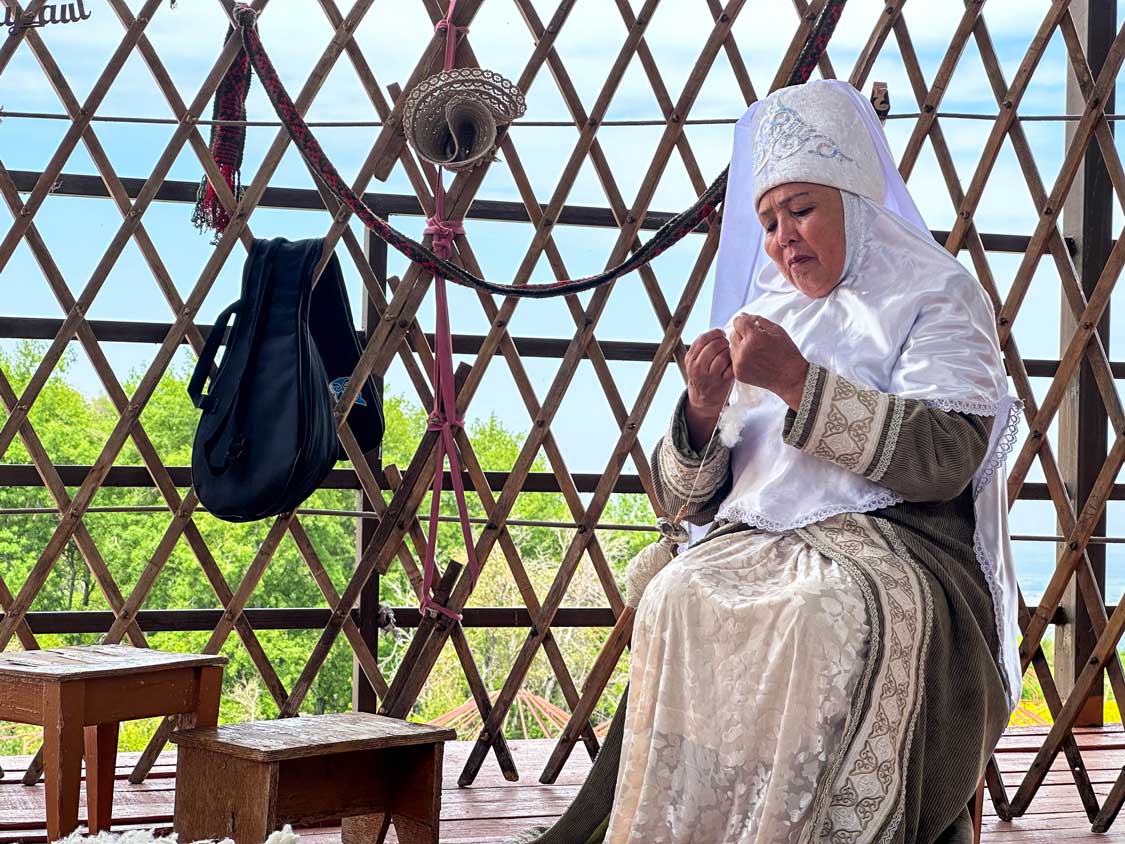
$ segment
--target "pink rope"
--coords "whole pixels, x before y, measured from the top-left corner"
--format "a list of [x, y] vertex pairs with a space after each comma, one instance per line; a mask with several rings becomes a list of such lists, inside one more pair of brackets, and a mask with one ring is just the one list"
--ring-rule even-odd
[[455, 0], [451, 0], [447, 15], [435, 25], [435, 32], [446, 31], [447, 37], [444, 60], [444, 70], [453, 70], [454, 64], [454, 56], [456, 48], [456, 35], [468, 33], [469, 26], [451, 26], [451, 21]]
[[[419, 606], [423, 613], [440, 614], [459, 621], [461, 616], [434, 601], [432, 592], [436, 578], [436, 555], [438, 519], [443, 488], [444, 467], [447, 459], [464, 542], [472, 586], [476, 584], [480, 571], [480, 565], [475, 551], [455, 437], [455, 429], [463, 429], [463, 420], [457, 408], [453, 369], [451, 332], [445, 279], [438, 274], [435, 278], [435, 331], [433, 380], [434, 402], [426, 430], [440, 433], [436, 449], [436, 465], [431, 497], [430, 518], [423, 567], [423, 581]], [[452, 256], [454, 237], [465, 233], [462, 221], [446, 219], [444, 205], [445, 197], [441, 166], [436, 175], [434, 215], [428, 218], [424, 233], [432, 237], [432, 251], [446, 260]], [[446, 33], [445, 70], [453, 69], [458, 35], [469, 28], [453, 26], [451, 22], [457, 0], [450, 0], [446, 15], [435, 27], [435, 31]]]

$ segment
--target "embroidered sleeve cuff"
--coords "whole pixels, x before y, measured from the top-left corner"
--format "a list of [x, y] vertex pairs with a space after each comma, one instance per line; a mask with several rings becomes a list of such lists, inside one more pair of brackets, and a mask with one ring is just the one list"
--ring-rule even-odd
[[901, 429], [905, 403], [901, 398], [857, 385], [817, 365], [810, 365], [801, 404], [797, 411], [788, 411], [783, 440], [789, 445], [819, 458], [824, 459], [876, 482], [881, 480], [891, 462]]
[[660, 472], [667, 490], [676, 500], [689, 504], [696, 504], [708, 500], [723, 483], [729, 471], [730, 450], [716, 438], [711, 443], [704, 460], [702, 454], [691, 447], [685, 416], [686, 390], [676, 405], [668, 432], [659, 445], [657, 458], [660, 462]]
[[783, 433], [784, 443], [802, 450], [808, 441], [811, 430], [810, 420], [815, 418], [821, 404], [821, 395], [828, 371], [824, 368], [810, 362], [800, 405], [796, 411], [791, 409], [787, 411]]

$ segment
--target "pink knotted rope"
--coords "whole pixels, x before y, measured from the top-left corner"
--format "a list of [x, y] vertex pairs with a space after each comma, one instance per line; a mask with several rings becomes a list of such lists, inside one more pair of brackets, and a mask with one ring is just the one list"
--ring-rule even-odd
[[[463, 420], [457, 408], [453, 368], [451, 332], [445, 278], [435, 274], [435, 330], [433, 378], [434, 402], [426, 430], [439, 433], [426, 548], [423, 563], [423, 578], [420, 607], [423, 613], [441, 614], [458, 621], [462, 616], [434, 601], [432, 592], [436, 575], [436, 549], [444, 469], [447, 458], [466, 551], [471, 583], [474, 587], [481, 572], [472, 535], [461, 470], [455, 439], [455, 429], [463, 429]], [[424, 233], [432, 237], [432, 249], [440, 258], [447, 259], [453, 255], [453, 238], [464, 233], [462, 221], [446, 219], [444, 203], [445, 198], [442, 169], [439, 165], [436, 176], [434, 215], [428, 218]], [[446, 15], [435, 27], [436, 32], [446, 32], [445, 70], [453, 70], [457, 37], [469, 28], [453, 26], [451, 22], [457, 0], [450, 0]]]
[[454, 64], [454, 56], [456, 48], [457, 36], [469, 32], [469, 26], [452, 26], [451, 20], [456, 0], [451, 0], [446, 16], [435, 24], [435, 32], [445, 31], [447, 36], [444, 58], [444, 70], [453, 70]]

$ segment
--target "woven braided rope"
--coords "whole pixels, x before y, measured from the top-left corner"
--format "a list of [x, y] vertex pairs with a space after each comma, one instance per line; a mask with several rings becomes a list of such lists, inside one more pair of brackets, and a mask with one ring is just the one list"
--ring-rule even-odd
[[[241, 2], [235, 6], [234, 17], [240, 28], [245, 50], [279, 118], [302, 156], [331, 192], [369, 229], [395, 249], [427, 271], [461, 285], [500, 295], [528, 298], [545, 298], [581, 292], [609, 283], [647, 264], [692, 231], [712, 214], [724, 199], [729, 168], [725, 168], [693, 205], [664, 224], [652, 237], [621, 263], [596, 275], [575, 279], [518, 285], [490, 282], [435, 254], [431, 249], [400, 232], [373, 212], [354, 192], [327, 157], [285, 89], [261, 41], [256, 28], [257, 12]], [[788, 80], [788, 84], [799, 84], [807, 80], [821, 58], [847, 0], [829, 0], [813, 28]]]

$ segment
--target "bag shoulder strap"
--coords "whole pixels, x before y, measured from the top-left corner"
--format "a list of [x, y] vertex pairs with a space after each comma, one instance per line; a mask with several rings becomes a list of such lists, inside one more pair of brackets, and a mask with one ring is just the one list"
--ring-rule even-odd
[[187, 390], [194, 406], [207, 412], [213, 407], [214, 394], [203, 394], [204, 386], [212, 370], [219, 347], [225, 335], [228, 324], [232, 316], [241, 311], [242, 300], [237, 300], [221, 312], [207, 337], [188, 385]]
[[[220, 314], [202, 350], [188, 387], [193, 403], [207, 413], [217, 413], [221, 415], [213, 434], [204, 444], [207, 461], [213, 472], [222, 473], [237, 455], [231, 453], [231, 447], [241, 439], [240, 432], [232, 430], [228, 418], [237, 408], [242, 392], [245, 372], [253, 353], [265, 296], [268, 291], [276, 241], [255, 239], [244, 269], [241, 298]], [[213, 380], [211, 393], [203, 395], [203, 387], [212, 370], [215, 357], [230, 318], [234, 313], [238, 313], [238, 322], [220, 369], [229, 388], [217, 394]]]

